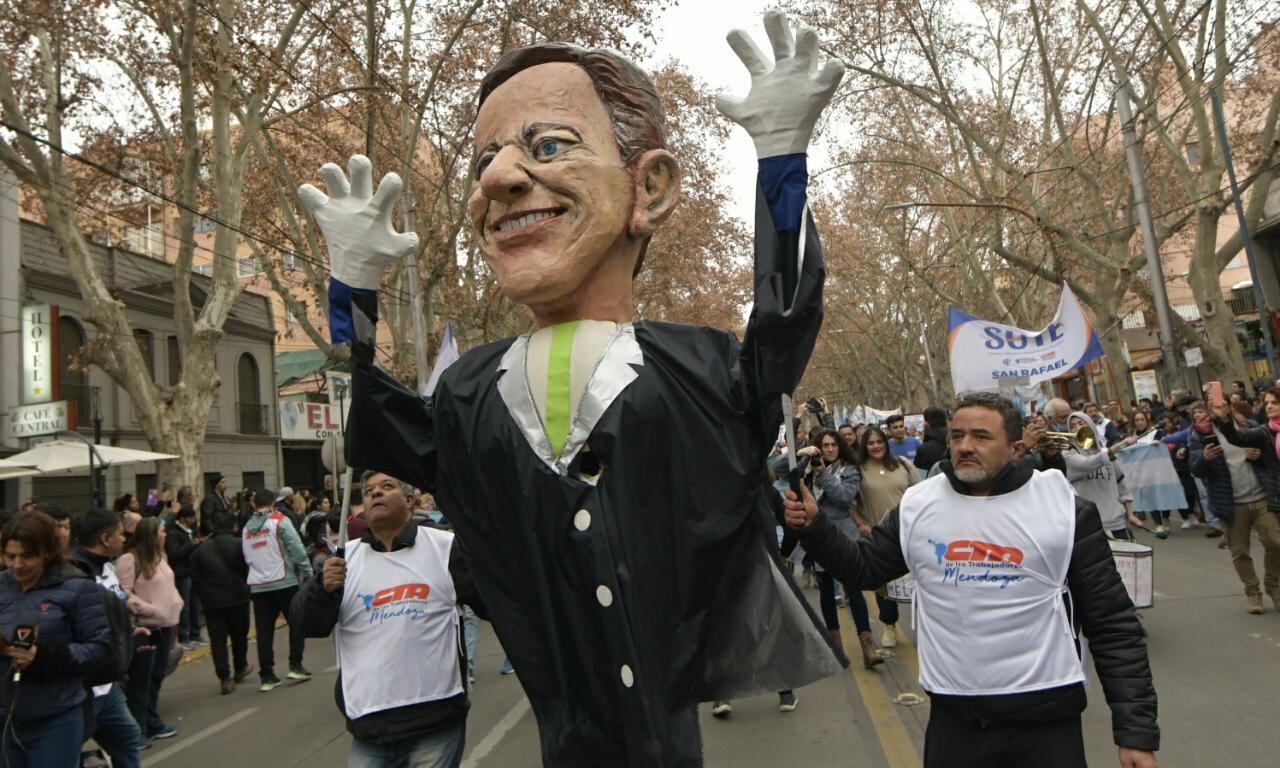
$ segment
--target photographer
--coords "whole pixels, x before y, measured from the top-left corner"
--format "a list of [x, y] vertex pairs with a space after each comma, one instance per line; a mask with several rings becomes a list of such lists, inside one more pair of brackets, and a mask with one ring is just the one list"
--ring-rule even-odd
[[12, 767], [77, 766], [84, 737], [84, 704], [86, 696], [86, 676], [111, 666], [112, 643], [104, 599], [97, 584], [66, 562], [57, 541], [54, 521], [42, 512], [31, 512], [14, 516], [0, 532], [0, 547], [7, 570], [0, 577], [0, 717], [4, 723], [0, 764]]
[[[820, 507], [834, 523], [841, 534], [853, 541], [870, 534], [870, 524], [858, 515], [855, 505], [860, 490], [861, 480], [852, 449], [835, 430], [824, 429], [817, 432], [813, 439], [814, 444], [797, 450], [797, 461], [807, 463], [805, 483], [811, 487]], [[883, 659], [877, 655], [870, 630], [868, 609], [865, 598], [860, 590], [846, 586], [845, 593], [858, 634], [864, 665], [868, 669], [883, 663]], [[834, 578], [822, 570], [818, 574], [821, 610], [828, 629], [834, 634], [839, 645], [839, 619], [835, 596]]]

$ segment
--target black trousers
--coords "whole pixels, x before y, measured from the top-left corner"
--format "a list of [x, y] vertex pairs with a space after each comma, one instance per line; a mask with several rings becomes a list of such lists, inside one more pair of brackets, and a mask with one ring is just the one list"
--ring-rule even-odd
[[257, 645], [260, 676], [264, 678], [274, 674], [274, 651], [273, 647], [275, 624], [278, 617], [283, 615], [288, 623], [289, 633], [289, 665], [294, 666], [301, 666], [305, 642], [301, 623], [290, 620], [289, 613], [291, 601], [298, 590], [297, 585], [289, 588], [252, 594], [254, 622], [257, 633]]
[[997, 724], [972, 722], [951, 709], [943, 707], [933, 707], [926, 732], [924, 758], [924, 768], [1079, 768], [1087, 768], [1080, 716], [1048, 722], [1014, 722]]
[[[249, 602], [239, 605], [222, 608], [204, 608], [215, 672], [219, 680], [225, 681], [231, 679], [233, 671], [238, 672], [248, 667], [247, 656], [248, 635], [250, 623], [250, 609]], [[228, 642], [229, 640], [234, 669], [229, 665], [228, 654]]]

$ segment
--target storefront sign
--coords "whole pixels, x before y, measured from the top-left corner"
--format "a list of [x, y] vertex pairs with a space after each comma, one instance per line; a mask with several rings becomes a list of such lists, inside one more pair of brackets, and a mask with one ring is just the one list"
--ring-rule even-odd
[[5, 431], [8, 438], [15, 439], [51, 434], [72, 428], [69, 422], [69, 407], [67, 401], [18, 406], [12, 409], [5, 415]]
[[1149, 398], [1154, 402], [1160, 399], [1161, 395], [1156, 371], [1145, 370], [1147, 371], [1133, 371], [1131, 377], [1136, 399]]
[[280, 404], [281, 438], [285, 440], [322, 441], [330, 436], [341, 432], [343, 420], [337, 406], [324, 403], [302, 403], [285, 401]]
[[48, 403], [56, 396], [56, 369], [54, 365], [56, 348], [57, 307], [46, 304], [23, 306], [21, 316], [22, 352], [22, 402], [28, 404]]

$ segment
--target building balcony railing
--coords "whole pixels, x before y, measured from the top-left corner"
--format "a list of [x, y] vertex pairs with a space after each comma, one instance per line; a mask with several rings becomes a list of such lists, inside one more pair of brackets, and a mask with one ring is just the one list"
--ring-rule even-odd
[[269, 405], [256, 403], [237, 403], [238, 419], [238, 432], [247, 435], [260, 435], [264, 436], [273, 434], [271, 419], [271, 409]]
[[99, 387], [78, 383], [68, 383], [64, 381], [60, 387], [61, 399], [75, 404], [75, 421], [78, 428], [88, 428], [92, 426], [94, 401], [99, 395]]

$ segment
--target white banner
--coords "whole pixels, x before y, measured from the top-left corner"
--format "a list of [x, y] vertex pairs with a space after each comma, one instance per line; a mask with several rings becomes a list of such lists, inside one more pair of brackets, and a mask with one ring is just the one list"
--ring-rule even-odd
[[970, 391], [1000, 391], [1002, 379], [1018, 379], [1017, 384], [1035, 384], [1066, 373], [1101, 355], [1102, 350], [1091, 323], [1068, 286], [1064, 285], [1058, 311], [1053, 321], [1041, 331], [1027, 331], [1011, 326], [979, 319], [951, 306], [949, 310], [949, 349], [954, 390], [957, 395]]

